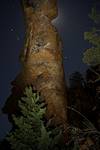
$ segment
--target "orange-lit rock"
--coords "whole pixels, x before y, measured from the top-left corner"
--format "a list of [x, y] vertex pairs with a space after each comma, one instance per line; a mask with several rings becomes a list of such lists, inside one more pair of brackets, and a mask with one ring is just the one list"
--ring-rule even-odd
[[[63, 67], [62, 58], [62, 48], [60, 39], [58, 34], [55, 28], [51, 23], [51, 22], [57, 15], [57, 9], [56, 0], [47, 0], [49, 1], [43, 0], [38, 0], [38, 1], [37, 5], [33, 8], [34, 2], [33, 4], [32, 0], [30, 4], [28, 0], [24, 0], [26, 1], [23, 1], [23, 6], [26, 24], [26, 36], [25, 43], [23, 51], [21, 51], [20, 59], [23, 66], [22, 70], [18, 76], [16, 78], [13, 83], [12, 95], [10, 96], [5, 105], [3, 111], [9, 114], [14, 113], [16, 113], [17, 107], [17, 102], [19, 98], [22, 94], [23, 89], [28, 85], [32, 85], [34, 89], [40, 92], [42, 97], [43, 97], [47, 105], [47, 117], [50, 118], [52, 117], [54, 123], [56, 124], [60, 124], [64, 125], [67, 123], [66, 102], [67, 102], [66, 95], [66, 89], [65, 84]], [[34, 1], [37, 2], [36, 0]]]

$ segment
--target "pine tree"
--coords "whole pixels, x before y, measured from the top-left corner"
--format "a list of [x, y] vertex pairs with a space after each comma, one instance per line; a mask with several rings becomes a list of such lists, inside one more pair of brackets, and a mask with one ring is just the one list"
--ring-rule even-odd
[[97, 9], [96, 8], [95, 6], [94, 8], [92, 8], [91, 14], [89, 16], [94, 22], [95, 25], [94, 26], [91, 30], [92, 31], [86, 32], [84, 34], [84, 39], [89, 41], [90, 45], [91, 43], [91, 48], [86, 49], [84, 53], [83, 54], [83, 62], [90, 66], [90, 68], [92, 71], [93, 72], [94, 72], [97, 77], [98, 78], [94, 81], [96, 82], [100, 81], [100, 72], [99, 74], [96, 70], [95, 72], [95, 67], [98, 66], [100, 66], [100, 12], [96, 10], [99, 10]]
[[45, 124], [44, 117], [46, 109], [45, 104], [40, 98], [39, 94], [33, 92], [31, 87], [25, 89], [24, 97], [21, 98], [21, 100], [19, 100], [19, 107], [21, 111], [21, 115], [19, 116], [17, 116], [13, 115], [13, 119], [15, 124], [15, 128], [14, 131], [10, 132], [7, 137], [7, 139], [11, 145], [11, 148], [15, 150], [49, 150], [53, 149], [54, 150], [58, 150], [57, 145], [61, 146], [62, 146], [61, 144], [59, 145], [59, 141], [60, 141], [62, 137], [61, 134], [61, 130], [58, 130], [58, 128], [50, 129], [48, 127], [46, 122]]
[[14, 132], [11, 132], [7, 139], [9, 140], [11, 144], [13, 149], [19, 150], [31, 149], [34, 145], [34, 150], [36, 147], [37, 142], [38, 144], [38, 136], [39, 136], [42, 123], [41, 121], [42, 117], [45, 112], [45, 109], [40, 107], [42, 106], [37, 104], [39, 100], [39, 95], [35, 93], [33, 93], [31, 88], [26, 88], [25, 93], [25, 97], [22, 97], [20, 102], [19, 100], [19, 106], [21, 110], [22, 115], [18, 117], [17, 117], [14, 115], [13, 117], [15, 124], [17, 127]]
[[93, 27], [91, 31], [87, 32], [84, 33], [84, 37], [86, 41], [87, 39], [91, 45], [92, 43], [92, 47], [88, 49], [84, 52], [84, 55], [83, 60], [86, 64], [94, 66], [100, 64], [100, 25], [99, 27], [100, 23], [100, 14], [97, 14], [96, 9], [97, 8], [92, 8], [92, 11], [90, 15], [89, 16], [95, 23], [95, 27]]
[[100, 112], [98, 108], [99, 107], [100, 93], [100, 8], [99, 10], [100, 6], [100, 1], [96, 1], [98, 2], [94, 4], [96, 5], [92, 8], [91, 14], [89, 16], [94, 22], [94, 27], [90, 30], [92, 31], [86, 32], [85, 31], [84, 36], [85, 40], [88, 40], [91, 45], [91, 48], [87, 49], [84, 53], [83, 55], [83, 59], [84, 63], [88, 64], [89, 66], [89, 68], [87, 72], [87, 84], [89, 88], [92, 93], [92, 97], [94, 98], [93, 103], [94, 101], [93, 105], [95, 102], [96, 109], [94, 111], [96, 117], [94, 118], [96, 118], [95, 122], [97, 122], [96, 124], [98, 125], [95, 125], [99, 128], [100, 128], [99, 123], [100, 125], [99, 117], [100, 119]]

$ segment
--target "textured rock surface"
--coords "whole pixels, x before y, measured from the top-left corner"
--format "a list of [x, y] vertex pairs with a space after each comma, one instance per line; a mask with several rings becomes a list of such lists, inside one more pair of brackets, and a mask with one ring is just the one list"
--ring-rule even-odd
[[67, 120], [66, 109], [65, 110], [66, 104], [66, 91], [65, 87], [64, 74], [62, 60], [61, 42], [58, 34], [55, 28], [51, 23], [51, 22], [57, 15], [57, 7], [56, 0], [34, 0], [34, 3], [32, 0], [28, 1], [29, 0], [24, 0], [22, 5], [23, 5], [25, 19], [26, 25], [26, 36], [24, 48], [21, 52], [20, 58], [21, 62], [23, 65], [22, 71], [20, 73], [13, 82], [12, 85], [13, 85], [12, 94], [8, 99], [3, 109], [3, 111], [9, 114], [14, 113], [17, 111], [17, 102], [22, 93], [23, 89], [28, 85], [32, 85], [34, 90], [35, 90], [39, 91], [46, 102], [47, 106], [47, 117], [51, 118], [52, 117], [53, 118], [53, 122], [57, 124], [66, 124]]

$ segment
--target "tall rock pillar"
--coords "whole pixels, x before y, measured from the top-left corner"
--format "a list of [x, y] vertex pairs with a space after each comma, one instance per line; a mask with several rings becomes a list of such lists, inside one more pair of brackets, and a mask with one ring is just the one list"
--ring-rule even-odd
[[[20, 73], [13, 82], [12, 85], [13, 85], [12, 94], [8, 99], [3, 109], [3, 110], [9, 114], [14, 113], [16, 112], [17, 106], [17, 102], [19, 98], [21, 95], [21, 93], [27, 85], [32, 85], [33, 89], [39, 91], [41, 94], [47, 105], [47, 118], [52, 118], [52, 122], [57, 125], [60, 124], [66, 127], [67, 119], [66, 104], [67, 100], [66, 95], [66, 88], [65, 83], [63, 66], [62, 57], [62, 48], [60, 39], [56, 29], [55, 28], [51, 23], [54, 18], [57, 17], [57, 7], [56, 0], [23, 0], [22, 3], [24, 14], [26, 29], [26, 34], [24, 48], [21, 52], [20, 57], [21, 62], [23, 66], [21, 71]], [[18, 95], [19, 92], [19, 97]]]

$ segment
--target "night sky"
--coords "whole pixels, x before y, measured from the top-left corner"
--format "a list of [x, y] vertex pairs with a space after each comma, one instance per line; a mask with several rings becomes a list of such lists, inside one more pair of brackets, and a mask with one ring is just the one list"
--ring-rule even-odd
[[[58, 16], [54, 21], [53, 19], [53, 23], [57, 28], [61, 37], [63, 44], [64, 65], [65, 71], [66, 80], [68, 80], [69, 75], [75, 71], [79, 71], [82, 73], [84, 73], [87, 67], [82, 61], [82, 53], [83, 53], [85, 49], [89, 47], [88, 41], [84, 41], [84, 31], [88, 31], [91, 26], [92, 26], [92, 22], [88, 17], [88, 15], [90, 11], [93, 4], [94, 0], [58, 0], [59, 15]], [[15, 77], [17, 75], [21, 68], [18, 57], [21, 49], [23, 48], [25, 27], [24, 26], [24, 21], [22, 12], [20, 4], [17, 0], [1, 0], [0, 3], [0, 71], [0, 107], [1, 109], [5, 102], [7, 97], [9, 96], [11, 87], [10, 83]], [[6, 134], [9, 130], [11, 126], [7, 120], [7, 116], [5, 115], [0, 116], [0, 139], [2, 139]]]

